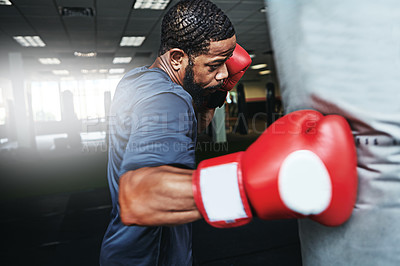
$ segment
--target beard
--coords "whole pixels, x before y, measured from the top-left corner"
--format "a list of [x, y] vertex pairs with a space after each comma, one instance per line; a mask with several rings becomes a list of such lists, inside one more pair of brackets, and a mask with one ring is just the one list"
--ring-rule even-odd
[[183, 82], [183, 86], [186, 91], [192, 96], [193, 102], [196, 107], [200, 107], [204, 106], [208, 99], [211, 94], [205, 93], [211, 90], [216, 90], [221, 88], [222, 87], [222, 83], [218, 85], [210, 87], [204, 88], [200, 85], [195, 82], [194, 79], [193, 63], [189, 60], [189, 63], [185, 70], [185, 73]]

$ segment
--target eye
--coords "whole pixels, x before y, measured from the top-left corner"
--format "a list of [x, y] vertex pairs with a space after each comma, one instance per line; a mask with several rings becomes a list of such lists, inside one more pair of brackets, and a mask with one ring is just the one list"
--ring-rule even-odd
[[209, 71], [212, 72], [216, 70], [220, 67], [221, 67], [222, 64], [219, 64], [215, 65], [209, 65]]

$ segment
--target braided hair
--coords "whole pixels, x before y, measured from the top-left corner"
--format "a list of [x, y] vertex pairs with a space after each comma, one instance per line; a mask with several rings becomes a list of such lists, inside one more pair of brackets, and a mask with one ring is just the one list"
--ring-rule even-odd
[[184, 0], [179, 2], [168, 11], [165, 15], [162, 22], [161, 37], [161, 43], [159, 51], [159, 56], [173, 48], [178, 48], [182, 50], [191, 57], [195, 57], [208, 52], [210, 42], [224, 40], [232, 37], [235, 33], [234, 27], [228, 17], [224, 14], [222, 10], [209, 0]]

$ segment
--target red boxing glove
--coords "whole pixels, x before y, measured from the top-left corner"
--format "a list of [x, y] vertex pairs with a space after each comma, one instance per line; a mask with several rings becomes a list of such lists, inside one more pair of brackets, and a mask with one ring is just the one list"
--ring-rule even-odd
[[232, 56], [225, 62], [229, 75], [227, 79], [225, 79], [223, 86], [217, 91], [209, 95], [207, 102], [207, 107], [212, 108], [221, 107], [225, 100], [228, 91], [232, 89], [241, 78], [251, 64], [252, 61], [248, 53], [237, 43], [235, 49], [233, 52]]
[[261, 219], [309, 218], [327, 226], [337, 226], [343, 223], [350, 217], [356, 200], [357, 186], [357, 174], [356, 170], [357, 162], [355, 146], [350, 127], [343, 117], [335, 115], [324, 116], [318, 112], [310, 110], [304, 110], [291, 113], [279, 119], [274, 123], [244, 152], [240, 152], [203, 161], [193, 175], [193, 191], [197, 207], [208, 223], [216, 227], [231, 227], [243, 225], [250, 221], [253, 213]]
[[229, 74], [228, 78], [225, 80], [223, 85], [221, 89], [225, 90], [226, 91], [230, 91], [242, 77], [250, 65], [251, 65], [252, 61], [249, 54], [248, 54], [244, 48], [243, 48], [238, 44], [236, 44], [235, 50], [234, 50], [232, 55], [225, 63]]

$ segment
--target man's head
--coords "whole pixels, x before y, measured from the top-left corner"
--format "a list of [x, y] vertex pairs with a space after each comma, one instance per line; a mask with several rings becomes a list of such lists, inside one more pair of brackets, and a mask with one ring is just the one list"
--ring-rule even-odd
[[184, 0], [179, 2], [168, 11], [163, 18], [161, 32], [161, 43], [159, 51], [159, 56], [173, 48], [180, 48], [187, 54], [194, 57], [207, 52], [211, 41], [218, 41], [228, 39], [235, 35], [234, 27], [228, 17], [214, 4], [207, 0]]
[[228, 76], [228, 72], [224, 63], [232, 54], [236, 44], [235, 32], [232, 24], [228, 17], [214, 4], [207, 0], [184, 0], [172, 7], [165, 15], [162, 24], [161, 43], [159, 54], [161, 56], [168, 52], [171, 59], [174, 70], [181, 71], [177, 75], [183, 86], [192, 96], [196, 105], [201, 104], [209, 93], [219, 88]]

